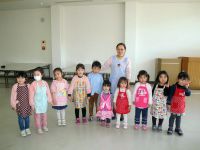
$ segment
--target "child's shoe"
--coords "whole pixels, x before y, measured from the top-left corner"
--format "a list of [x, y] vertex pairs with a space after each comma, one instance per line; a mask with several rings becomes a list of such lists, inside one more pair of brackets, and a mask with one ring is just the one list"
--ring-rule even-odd
[[21, 132], [21, 136], [24, 137], [26, 136], [26, 134], [25, 130], [22, 130]]
[[142, 127], [143, 130], [147, 130], [148, 128], [146, 127], [148, 126], [143, 124]]
[[175, 132], [180, 136], [184, 135], [183, 134], [183, 131], [179, 128], [180, 129], [175, 129]]
[[66, 126], [66, 120], [62, 120], [62, 126]]
[[106, 125], [104, 120], [102, 120], [100, 125], [104, 127]]
[[87, 120], [86, 117], [83, 117], [82, 120], [83, 124], [87, 124]]
[[80, 123], [80, 118], [76, 118], [76, 124], [79, 125]]
[[119, 129], [120, 128], [120, 124], [116, 123], [116, 128]]
[[27, 135], [31, 135], [31, 133], [30, 129], [27, 129], [25, 130]]
[[152, 128], [153, 131], [156, 131], [157, 129], [156, 125], [153, 125]]
[[110, 123], [106, 123], [106, 127], [109, 128], [110, 128]]
[[40, 128], [37, 130], [38, 134], [43, 134], [43, 132], [41, 128]]
[[93, 121], [93, 116], [89, 116], [89, 120], [88, 118], [89, 121]]
[[159, 131], [157, 132], [162, 132], [162, 126], [158, 126], [157, 130]]
[[174, 134], [173, 133], [173, 129], [169, 128], [168, 129], [167, 134], [170, 135]]
[[58, 120], [58, 126], [61, 126], [62, 125], [61, 120]]
[[128, 124], [126, 123], [124, 123], [124, 129], [127, 129], [128, 128]]
[[134, 129], [138, 130], [140, 128], [139, 124], [135, 124]]
[[47, 127], [43, 127], [43, 130], [46, 132], [48, 132], [48, 128]]

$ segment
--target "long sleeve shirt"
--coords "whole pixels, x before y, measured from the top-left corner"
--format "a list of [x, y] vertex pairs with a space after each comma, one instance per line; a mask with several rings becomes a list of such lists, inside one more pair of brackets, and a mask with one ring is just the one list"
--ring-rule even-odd
[[121, 89], [117, 88], [114, 94], [114, 97], [113, 102], [116, 103], [119, 92], [120, 89], [120, 92], [125, 92], [126, 91], [127, 96], [129, 104], [130, 105], [132, 105], [131, 94], [130, 90], [128, 89], [123, 89], [119, 88]]
[[171, 86], [170, 85], [169, 95], [167, 100], [167, 104], [170, 105], [171, 105], [172, 98], [175, 92], [176, 88], [176, 85], [179, 89], [180, 88], [185, 90], [185, 96], [190, 96], [191, 94], [191, 93], [190, 89], [185, 87], [186, 86], [182, 86], [177, 83], [175, 84]]

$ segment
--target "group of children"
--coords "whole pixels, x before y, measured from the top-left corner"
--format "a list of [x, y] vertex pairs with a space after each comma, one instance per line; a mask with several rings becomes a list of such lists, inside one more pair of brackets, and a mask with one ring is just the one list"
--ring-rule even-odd
[[[171, 114], [169, 121], [169, 127], [167, 132], [170, 136], [173, 132], [174, 121], [176, 120], [176, 125], [175, 132], [179, 135], [183, 135], [180, 125], [181, 123], [181, 117], [185, 112], [185, 96], [190, 96], [191, 93], [189, 89], [189, 75], [185, 72], [179, 72], [177, 83], [169, 87], [169, 78], [166, 71], [160, 71], [157, 76], [153, 89], [149, 83], [149, 74], [144, 70], [139, 71], [138, 76], [137, 75], [138, 81], [135, 85], [132, 94], [129, 88], [129, 80], [125, 77], [121, 77], [118, 82], [117, 87], [114, 93], [110, 92], [112, 83], [108, 80], [104, 80], [100, 72], [101, 68], [101, 63], [95, 60], [92, 65], [92, 72], [88, 74], [88, 76], [85, 75], [85, 66], [79, 63], [76, 67], [76, 75], [73, 77], [70, 86], [68, 83], [63, 77], [63, 73], [61, 69], [57, 68], [53, 71], [55, 80], [53, 80], [50, 89], [46, 81], [42, 80], [43, 75], [44, 73], [42, 68], [36, 68], [33, 73], [35, 81], [33, 81], [30, 86], [26, 81], [27, 75], [23, 72], [19, 72], [16, 78], [18, 82], [13, 86], [11, 96], [11, 107], [17, 112], [19, 125], [22, 136], [30, 135], [31, 133], [29, 126], [30, 122], [29, 116], [34, 113], [35, 126], [39, 134], [48, 131], [47, 124], [47, 113], [48, 103], [52, 104], [52, 108], [56, 110], [58, 126], [66, 126], [65, 111], [68, 105], [68, 100], [74, 102], [76, 123], [78, 126], [81, 122], [86, 125], [88, 121], [92, 121], [94, 117], [93, 110], [95, 104], [96, 108], [96, 116], [101, 125], [110, 128], [111, 120], [116, 118], [116, 128], [120, 128], [120, 121], [124, 120], [123, 127], [128, 129], [128, 115], [131, 110], [131, 106], [135, 105], [135, 123], [134, 127], [137, 131], [140, 127], [140, 123], [143, 130], [147, 130], [148, 110], [150, 107], [150, 113], [152, 116], [152, 130], [162, 131], [162, 126], [164, 118], [166, 118], [168, 110]], [[89, 117], [87, 120], [86, 111], [87, 111], [86, 107], [89, 101]], [[80, 109], [82, 113], [82, 122], [79, 115], [79, 114]], [[141, 113], [142, 115], [142, 119], [140, 119]]]

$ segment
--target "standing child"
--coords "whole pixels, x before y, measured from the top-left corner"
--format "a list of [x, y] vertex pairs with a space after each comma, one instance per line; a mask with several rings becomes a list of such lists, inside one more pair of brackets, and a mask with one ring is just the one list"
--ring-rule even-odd
[[67, 92], [69, 87], [68, 82], [64, 79], [63, 78], [63, 73], [61, 68], [55, 68], [53, 72], [54, 73], [55, 81], [54, 79], [51, 85], [51, 90], [53, 102], [53, 104], [52, 108], [56, 110], [57, 112], [57, 116], [58, 126], [64, 125], [63, 126], [67, 125], [66, 124], [65, 115], [65, 110], [67, 107]]
[[17, 83], [13, 85], [11, 95], [11, 105], [12, 109], [16, 111], [18, 116], [18, 122], [21, 133], [21, 137], [22, 136], [30, 135], [31, 133], [30, 129], [29, 128], [30, 121], [29, 117], [31, 114], [31, 107], [29, 104], [29, 89], [30, 85], [26, 83], [26, 80], [27, 76], [25, 72], [19, 72], [16, 77], [17, 81]]
[[127, 129], [128, 125], [128, 113], [130, 112], [131, 108], [131, 93], [129, 89], [127, 89], [129, 82], [128, 84], [128, 79], [125, 77], [120, 77], [120, 79], [119, 79], [117, 87], [118, 87], [115, 92], [114, 97], [114, 101], [113, 99], [114, 105], [114, 107], [116, 111], [117, 120], [116, 124], [116, 128], [120, 128], [120, 119], [121, 115], [124, 115], [124, 129]]
[[[166, 71], [160, 71], [157, 76], [156, 79], [152, 92], [153, 94], [151, 110], [152, 120], [152, 130], [155, 131], [155, 130], [162, 131], [162, 126], [164, 118], [167, 116], [167, 107], [166, 102], [167, 104], [167, 98], [169, 91], [169, 82], [168, 84], [169, 79], [168, 75]], [[158, 128], [156, 125], [157, 118], [159, 120], [158, 123]]]
[[103, 91], [101, 92], [99, 106], [98, 111], [96, 115], [101, 121], [101, 125], [104, 126], [108, 127], [109, 129], [110, 125], [111, 119], [113, 115], [112, 108], [112, 104], [110, 90], [111, 84], [109, 80], [105, 80], [103, 83]]
[[97, 103], [99, 95], [101, 92], [103, 81], [103, 79], [102, 74], [99, 73], [101, 69], [101, 63], [98, 61], [94, 61], [92, 64], [92, 72], [88, 74], [88, 78], [90, 82], [91, 86], [91, 97], [89, 101], [89, 121], [92, 121], [93, 119], [93, 113], [94, 103], [96, 107], [96, 113], [97, 111]]
[[140, 116], [142, 112], [142, 128], [143, 130], [147, 130], [147, 122], [148, 112], [148, 108], [152, 103], [152, 89], [150, 84], [146, 82], [150, 81], [149, 80], [149, 75], [145, 70], [141, 70], [137, 76], [139, 82], [135, 84], [134, 90], [133, 93], [133, 99], [135, 107], [135, 127], [134, 127], [137, 131], [140, 127]]
[[185, 112], [185, 102], [186, 96], [190, 96], [191, 94], [191, 90], [190, 92], [189, 85], [190, 81], [189, 76], [187, 73], [188, 72], [180, 72], [178, 75], [178, 82], [171, 86], [170, 89], [169, 96], [167, 101], [168, 109], [170, 110], [171, 114], [170, 119], [169, 117], [169, 122], [168, 135], [172, 135], [173, 131], [174, 120], [175, 121], [176, 119], [176, 126], [175, 131], [179, 136], [183, 135], [183, 132], [181, 128], [181, 117]]
[[34, 111], [34, 113], [35, 125], [39, 134], [41, 134], [43, 133], [43, 129], [46, 133], [48, 131], [47, 124], [47, 114], [48, 102], [52, 104], [52, 102], [50, 90], [47, 82], [41, 79], [43, 78], [44, 72], [42, 68], [40, 67], [37, 68], [33, 70], [35, 71], [33, 73], [35, 81], [33, 81], [30, 87], [30, 102], [31, 106]]
[[76, 120], [76, 124], [80, 124], [79, 111], [81, 108], [82, 112], [82, 120], [85, 125], [87, 123], [86, 112], [86, 105], [89, 98], [91, 94], [90, 84], [88, 78], [84, 75], [85, 71], [85, 66], [82, 64], [78, 64], [76, 67], [76, 71], [77, 75], [74, 76], [71, 82], [70, 89], [69, 87], [68, 94], [70, 100], [73, 93], [73, 99], [75, 106], [75, 112]]

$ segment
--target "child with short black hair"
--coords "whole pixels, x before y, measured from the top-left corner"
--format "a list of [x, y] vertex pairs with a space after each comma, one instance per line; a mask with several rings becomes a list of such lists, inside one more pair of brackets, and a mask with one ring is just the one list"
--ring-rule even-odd
[[75, 106], [75, 110], [76, 124], [78, 125], [80, 124], [79, 111], [81, 108], [82, 112], [82, 120], [83, 124], [85, 124], [87, 123], [86, 112], [86, 108], [87, 102], [91, 95], [91, 90], [89, 81], [87, 77], [87, 76], [83, 75], [85, 74], [85, 66], [82, 64], [78, 64], [76, 67], [76, 74], [72, 79], [68, 92], [68, 95], [70, 100], [73, 99]]
[[103, 83], [102, 91], [100, 97], [99, 105], [97, 114], [96, 115], [101, 121], [101, 125], [104, 126], [108, 127], [109, 129], [110, 125], [111, 119], [113, 116], [112, 107], [112, 103], [110, 90], [111, 84], [109, 80], [105, 80]]
[[135, 106], [135, 127], [134, 127], [137, 131], [140, 127], [140, 116], [142, 113], [142, 128], [143, 130], [147, 130], [147, 122], [148, 112], [148, 108], [152, 103], [152, 88], [150, 84], [148, 83], [149, 79], [149, 74], [144, 70], [140, 70], [137, 76], [139, 82], [135, 84], [133, 94], [133, 102]]
[[176, 119], [176, 123], [175, 132], [180, 136], [184, 135], [183, 134], [183, 132], [181, 128], [181, 117], [185, 112], [185, 104], [186, 96], [190, 96], [191, 94], [191, 92], [189, 88], [190, 80], [189, 76], [187, 72], [182, 71], [182, 72], [179, 73], [177, 78], [178, 80], [175, 84], [170, 87], [170, 90], [169, 95], [167, 101], [168, 109], [171, 113], [171, 115], [169, 119], [169, 122], [168, 135], [172, 135], [173, 133], [173, 128], [174, 122]]
[[13, 85], [11, 95], [11, 105], [12, 109], [16, 111], [18, 116], [18, 122], [21, 133], [21, 137], [22, 135], [23, 137], [31, 134], [31, 132], [29, 128], [30, 126], [30, 117], [29, 117], [31, 114], [31, 107], [29, 103], [29, 89], [30, 85], [26, 83], [27, 76], [25, 72], [19, 72], [16, 77], [17, 83]]
[[92, 64], [92, 72], [88, 74], [88, 78], [90, 82], [91, 86], [91, 96], [89, 102], [89, 121], [92, 121], [93, 119], [93, 113], [94, 103], [96, 107], [96, 113], [97, 111], [97, 103], [100, 92], [101, 93], [103, 81], [103, 77], [102, 74], [99, 73], [101, 69], [101, 63], [98, 61], [94, 61]]
[[53, 104], [52, 108], [56, 110], [57, 114], [58, 127], [59, 126], [65, 126], [66, 124], [65, 113], [65, 109], [66, 109], [68, 105], [67, 93], [69, 86], [68, 82], [63, 78], [63, 73], [61, 68], [55, 68], [53, 72], [54, 73], [55, 81], [54, 79], [51, 85], [51, 89]]
[[126, 77], [120, 77], [119, 82], [118, 80], [117, 88], [114, 95], [114, 101], [113, 99], [114, 105], [114, 107], [116, 112], [117, 120], [116, 124], [116, 128], [120, 128], [120, 118], [122, 114], [124, 117], [124, 129], [127, 129], [128, 127], [128, 113], [130, 112], [132, 103], [131, 100], [131, 93], [129, 89], [128, 88], [129, 81], [128, 80]]

